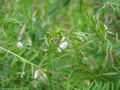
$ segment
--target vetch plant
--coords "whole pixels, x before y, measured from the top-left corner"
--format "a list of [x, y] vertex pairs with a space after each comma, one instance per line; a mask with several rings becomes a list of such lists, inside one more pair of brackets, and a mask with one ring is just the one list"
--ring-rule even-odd
[[120, 32], [119, 34], [120, 26], [120, 0], [24, 0], [24, 2], [21, 0], [0, 0], [0, 42], [3, 42], [0, 45], [0, 89], [6, 89], [17, 90], [15, 89], [26, 90], [24, 87], [28, 90], [120, 90], [120, 54]]

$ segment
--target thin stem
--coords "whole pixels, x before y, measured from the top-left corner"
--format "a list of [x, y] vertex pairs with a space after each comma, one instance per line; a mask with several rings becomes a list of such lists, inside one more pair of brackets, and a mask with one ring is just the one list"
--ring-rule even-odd
[[19, 60], [20, 58], [22, 62], [25, 62], [33, 66], [38, 67], [37, 65], [33, 63], [22, 57], [9, 50], [6, 49], [0, 46], [0, 49], [9, 53], [19, 58]]

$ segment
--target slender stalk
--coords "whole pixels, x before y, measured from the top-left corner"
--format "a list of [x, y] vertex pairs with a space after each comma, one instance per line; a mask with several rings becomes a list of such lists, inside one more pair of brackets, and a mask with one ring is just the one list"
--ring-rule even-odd
[[48, 52], [48, 56], [47, 69], [47, 73], [49, 81], [49, 90], [53, 90], [52, 83], [52, 76], [50, 74], [51, 60], [51, 45], [50, 47], [50, 51]]
[[23, 62], [25, 62], [33, 66], [38, 67], [37, 65], [33, 63], [22, 57], [11, 51], [4, 48], [0, 46], [0, 49], [13, 55], [16, 57], [17, 57]]

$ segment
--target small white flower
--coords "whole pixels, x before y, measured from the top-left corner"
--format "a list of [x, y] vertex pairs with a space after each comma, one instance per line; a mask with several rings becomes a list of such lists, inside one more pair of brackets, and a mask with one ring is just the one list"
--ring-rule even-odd
[[68, 44], [65, 40], [64, 42], [61, 42], [59, 46], [59, 48], [64, 49], [68, 46]]
[[17, 48], [22, 48], [23, 47], [23, 43], [19, 41], [17, 43]]
[[108, 29], [108, 28], [105, 24], [104, 27], [107, 31]]
[[62, 37], [61, 42], [64, 41], [65, 41], [65, 37]]
[[19, 72], [21, 78], [23, 78], [23, 77], [25, 74], [25, 72], [23, 71], [21, 72]]
[[57, 49], [58, 52], [60, 52], [65, 49], [67, 48], [68, 44], [68, 43], [69, 42], [65, 41], [65, 37], [62, 37], [59, 47]]

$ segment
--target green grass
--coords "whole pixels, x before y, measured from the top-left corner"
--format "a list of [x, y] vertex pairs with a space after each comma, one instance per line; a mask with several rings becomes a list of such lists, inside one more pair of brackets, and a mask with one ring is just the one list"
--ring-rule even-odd
[[[0, 0], [0, 90], [120, 90], [120, 28], [120, 0]], [[22, 43], [24, 46], [17, 46], [18, 42]], [[68, 43], [64, 49], [61, 45]], [[61, 40], [64, 36], [66, 40]], [[37, 78], [35, 78], [35, 73], [37, 73]], [[60, 48], [61, 52], [57, 50]]]

